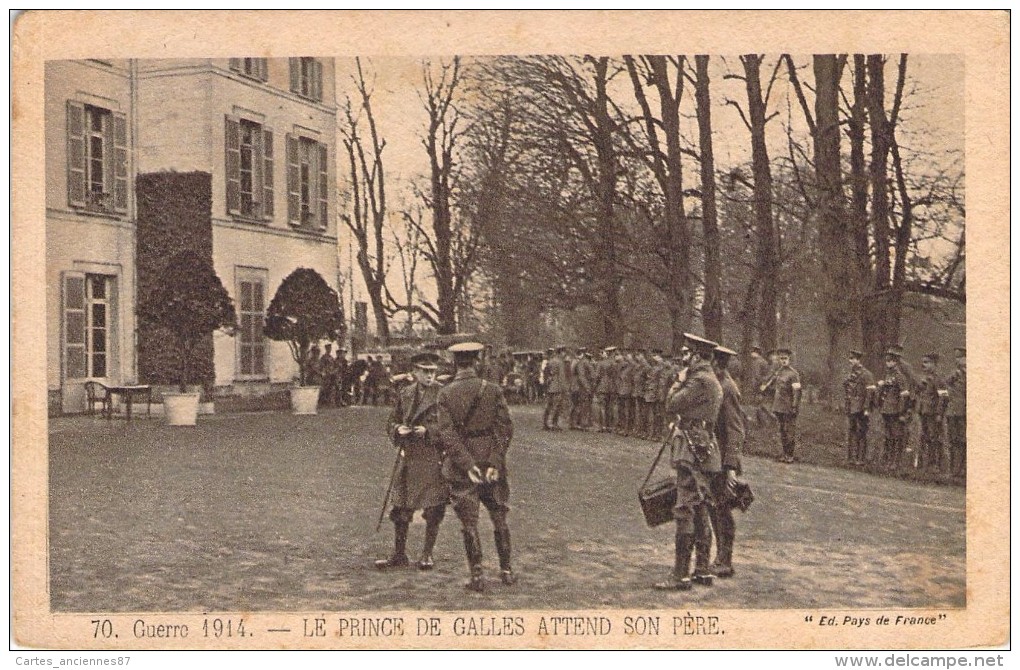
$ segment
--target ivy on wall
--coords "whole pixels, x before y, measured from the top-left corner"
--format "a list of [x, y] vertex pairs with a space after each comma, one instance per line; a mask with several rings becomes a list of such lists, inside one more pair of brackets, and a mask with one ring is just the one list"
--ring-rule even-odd
[[[136, 183], [137, 211], [137, 233], [136, 256], [138, 305], [146, 305], [160, 285], [176, 280], [166, 272], [169, 260], [182, 252], [191, 252], [212, 261], [212, 176], [206, 172], [184, 172], [162, 171], [138, 175]], [[140, 322], [138, 334], [138, 369], [141, 382], [156, 385], [172, 385], [177, 383], [183, 362], [171, 344], [173, 336], [165, 330]], [[213, 344], [211, 334], [194, 349], [188, 367], [190, 371], [188, 383], [201, 386], [208, 391], [214, 384]]]

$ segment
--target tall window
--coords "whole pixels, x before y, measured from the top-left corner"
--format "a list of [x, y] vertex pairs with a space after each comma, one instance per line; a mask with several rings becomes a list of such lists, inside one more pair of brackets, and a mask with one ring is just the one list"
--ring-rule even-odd
[[226, 196], [228, 213], [254, 219], [272, 219], [274, 206], [273, 181], [273, 135], [272, 130], [252, 121], [227, 116], [225, 132], [226, 148]]
[[268, 74], [267, 59], [263, 58], [230, 58], [230, 69], [249, 77], [263, 81], [268, 81]]
[[287, 135], [288, 185], [288, 219], [291, 225], [322, 230], [328, 227], [328, 202], [329, 190], [328, 147], [324, 144], [303, 136]]
[[322, 63], [315, 58], [307, 57], [290, 58], [290, 90], [304, 97], [319, 101], [323, 100], [322, 85]]
[[266, 354], [267, 350], [263, 329], [265, 314], [264, 285], [265, 287], [264, 273], [252, 270], [239, 270], [238, 278], [240, 301], [239, 307], [240, 331], [238, 339], [238, 358], [237, 375], [242, 378], [263, 378], [267, 376]]
[[104, 212], [127, 212], [127, 128], [125, 115], [104, 108], [68, 100], [68, 200], [70, 206]]
[[97, 274], [66, 273], [64, 281], [64, 339], [65, 379], [105, 378], [110, 374], [111, 332], [113, 277]]

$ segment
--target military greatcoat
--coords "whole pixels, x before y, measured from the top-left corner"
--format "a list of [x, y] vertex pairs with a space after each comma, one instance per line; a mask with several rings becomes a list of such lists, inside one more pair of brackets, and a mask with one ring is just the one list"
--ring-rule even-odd
[[[402, 389], [391, 412], [389, 422], [389, 434], [393, 444], [403, 451], [403, 465], [393, 486], [393, 509], [419, 510], [447, 504], [449, 497], [448, 486], [442, 475], [442, 458], [440, 449], [437, 416], [437, 397], [439, 385], [426, 385], [416, 382]], [[399, 425], [426, 427], [425, 436], [410, 435], [401, 436], [396, 433]]]

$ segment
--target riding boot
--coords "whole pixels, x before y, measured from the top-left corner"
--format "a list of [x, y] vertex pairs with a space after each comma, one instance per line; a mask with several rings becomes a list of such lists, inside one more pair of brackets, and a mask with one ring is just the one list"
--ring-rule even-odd
[[695, 569], [691, 581], [696, 584], [708, 586], [712, 585], [715, 576], [710, 566], [709, 558], [711, 549], [712, 529], [707, 508], [703, 504], [695, 517], [696, 548]]
[[511, 541], [509, 528], [504, 524], [494, 528], [494, 538], [499, 560], [502, 582], [506, 585], [513, 585], [518, 580], [512, 569], [511, 562]]
[[464, 541], [470, 572], [470, 580], [464, 585], [467, 589], [478, 592], [484, 592], [485, 588], [483, 569], [481, 564], [482, 560], [482, 556], [481, 541], [476, 528], [465, 528], [463, 531]]
[[409, 526], [409, 522], [401, 520], [399, 521], [394, 521], [395, 536], [394, 549], [391, 558], [376, 560], [374, 564], [377, 569], [384, 570], [389, 568], [404, 567], [410, 564], [406, 552], [406, 543]]
[[685, 590], [691, 589], [691, 580], [688, 575], [690, 560], [694, 547], [694, 535], [689, 533], [682, 533], [678, 529], [675, 540], [675, 565], [668, 579], [655, 585], [655, 589], [672, 591]]
[[418, 563], [419, 570], [430, 570], [434, 567], [433, 550], [438, 536], [440, 520], [427, 520], [423, 547], [421, 557]]
[[735, 526], [731, 509], [718, 510], [713, 514], [712, 521], [715, 532], [717, 547], [716, 559], [712, 566], [712, 570], [717, 578], [729, 578], [733, 576], [732, 559], [733, 546], [735, 538]]

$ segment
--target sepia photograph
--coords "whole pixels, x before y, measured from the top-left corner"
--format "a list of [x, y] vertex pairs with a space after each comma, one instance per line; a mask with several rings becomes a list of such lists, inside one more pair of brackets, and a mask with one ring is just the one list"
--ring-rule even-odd
[[[876, 40], [881, 13], [813, 12], [420, 12], [36, 12], [13, 23], [13, 343], [12, 544], [13, 640], [37, 649], [924, 649], [1008, 645], [1008, 485], [1008, 463], [1008, 198], [990, 187], [1008, 185], [1008, 13], [920, 11], [945, 40], [935, 52], [907, 28]], [[967, 415], [968, 347], [979, 395]], [[107, 34], [137, 31], [112, 49]]]

